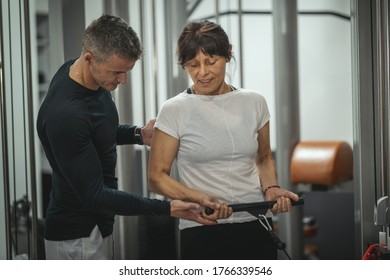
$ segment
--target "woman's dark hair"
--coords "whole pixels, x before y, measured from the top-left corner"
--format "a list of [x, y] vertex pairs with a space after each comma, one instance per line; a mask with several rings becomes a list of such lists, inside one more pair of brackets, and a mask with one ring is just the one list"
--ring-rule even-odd
[[221, 26], [213, 22], [206, 20], [197, 21], [189, 22], [184, 28], [178, 40], [177, 54], [178, 58], [178, 62], [184, 69], [187, 62], [195, 57], [200, 50], [207, 55], [217, 55], [225, 58], [230, 61], [232, 54], [232, 48], [228, 36]]

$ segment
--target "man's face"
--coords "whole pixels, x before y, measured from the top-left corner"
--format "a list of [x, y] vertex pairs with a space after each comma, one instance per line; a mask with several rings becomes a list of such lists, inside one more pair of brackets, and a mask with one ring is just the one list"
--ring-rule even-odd
[[101, 87], [111, 91], [115, 90], [119, 84], [124, 84], [127, 80], [127, 72], [133, 69], [137, 59], [126, 60], [121, 58], [114, 54], [103, 62], [98, 63], [92, 55], [89, 65], [89, 69], [91, 77], [98, 87]]

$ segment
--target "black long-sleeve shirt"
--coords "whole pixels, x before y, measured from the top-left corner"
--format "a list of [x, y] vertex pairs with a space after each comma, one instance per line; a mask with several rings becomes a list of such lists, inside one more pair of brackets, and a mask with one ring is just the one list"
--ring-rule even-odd
[[74, 60], [65, 63], [54, 76], [47, 94], [40, 108], [37, 121], [38, 134], [52, 170], [52, 188], [45, 223], [45, 240], [69, 240], [88, 236], [97, 224], [104, 238], [113, 232], [114, 215], [169, 215], [170, 207], [168, 202], [146, 198], [118, 190], [118, 186], [115, 171], [117, 158], [116, 149], [116, 144], [134, 144], [134, 132], [135, 126], [125, 125], [119, 125], [118, 113], [110, 92], [104, 89], [91, 90], [77, 83], [69, 77], [69, 70]]

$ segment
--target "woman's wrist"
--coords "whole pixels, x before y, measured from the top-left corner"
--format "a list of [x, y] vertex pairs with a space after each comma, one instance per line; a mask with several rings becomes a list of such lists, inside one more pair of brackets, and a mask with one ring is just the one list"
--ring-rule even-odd
[[280, 188], [280, 186], [278, 185], [273, 185], [266, 187], [263, 191], [263, 195], [265, 196], [267, 191], [270, 189], [275, 188]]

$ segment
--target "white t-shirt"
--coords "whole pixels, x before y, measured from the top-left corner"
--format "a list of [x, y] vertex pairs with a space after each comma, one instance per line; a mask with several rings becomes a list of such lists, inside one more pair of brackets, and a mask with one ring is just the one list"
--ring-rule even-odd
[[[255, 162], [258, 145], [257, 138], [258, 132], [269, 120], [270, 116], [265, 98], [257, 92], [242, 89], [238, 89], [221, 95], [211, 96], [190, 94], [185, 91], [166, 101], [158, 115], [155, 127], [168, 134], [180, 140], [180, 145], [176, 160], [179, 181], [186, 186], [214, 196], [222, 202], [229, 204], [257, 202], [264, 200]], [[230, 223], [251, 221], [257, 219], [246, 212], [237, 212], [227, 219], [219, 220], [218, 223]], [[178, 228], [182, 229], [201, 225], [194, 222], [182, 219]]]

